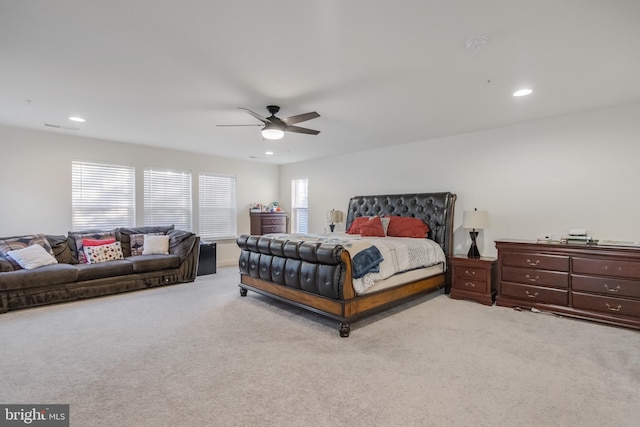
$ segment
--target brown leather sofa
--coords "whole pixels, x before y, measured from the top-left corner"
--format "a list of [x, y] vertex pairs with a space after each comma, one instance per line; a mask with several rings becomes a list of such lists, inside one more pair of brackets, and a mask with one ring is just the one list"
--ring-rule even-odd
[[[78, 263], [75, 233], [67, 235], [45, 235], [48, 242], [58, 263], [29, 270], [17, 268], [0, 251], [0, 313], [23, 308], [100, 296], [129, 291], [173, 284], [195, 281], [198, 264], [200, 245], [200, 237], [190, 232], [175, 229], [171, 227], [151, 227], [119, 228], [111, 231], [121, 244], [124, 259], [92, 264]], [[135, 234], [164, 234], [169, 236], [169, 255], [131, 255], [131, 236]]]

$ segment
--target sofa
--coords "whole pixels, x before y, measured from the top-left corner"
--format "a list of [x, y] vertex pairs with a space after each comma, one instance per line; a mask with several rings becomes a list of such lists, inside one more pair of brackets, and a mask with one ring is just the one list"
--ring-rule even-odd
[[171, 284], [193, 282], [196, 277], [200, 246], [200, 237], [190, 232], [176, 229], [172, 226], [146, 226], [142, 227], [125, 227], [108, 230], [94, 229], [70, 232], [66, 235], [35, 234], [0, 238], [0, 313], [36, 306], [95, 297]]

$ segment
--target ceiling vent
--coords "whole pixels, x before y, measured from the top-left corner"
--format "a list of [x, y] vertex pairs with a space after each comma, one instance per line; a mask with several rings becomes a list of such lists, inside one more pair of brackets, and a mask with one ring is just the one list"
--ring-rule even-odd
[[46, 127], [50, 127], [58, 129], [69, 130], [77, 131], [80, 128], [74, 127], [70, 127], [53, 124], [48, 123], [44, 123], [45, 128]]

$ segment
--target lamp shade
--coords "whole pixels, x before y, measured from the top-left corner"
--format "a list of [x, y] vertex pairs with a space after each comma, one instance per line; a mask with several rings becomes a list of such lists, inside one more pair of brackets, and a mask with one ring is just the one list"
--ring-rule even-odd
[[340, 223], [342, 220], [342, 212], [338, 210], [333, 209], [328, 212], [328, 218], [331, 223]]
[[463, 228], [468, 229], [474, 229], [479, 230], [488, 228], [488, 211], [481, 211], [475, 210], [473, 211], [464, 211], [463, 220]]

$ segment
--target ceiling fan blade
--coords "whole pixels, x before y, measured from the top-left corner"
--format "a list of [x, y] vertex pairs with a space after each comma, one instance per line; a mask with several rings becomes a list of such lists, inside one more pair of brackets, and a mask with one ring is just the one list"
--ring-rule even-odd
[[233, 127], [250, 126], [263, 126], [263, 124], [218, 124], [217, 127]]
[[270, 121], [266, 118], [252, 111], [242, 107], [238, 107], [238, 108], [247, 112], [257, 119], [261, 121], [266, 124], [270, 123]]
[[302, 122], [316, 118], [321, 116], [316, 112], [311, 112], [309, 113], [301, 114], [299, 115], [282, 118], [281, 119], [285, 124], [290, 125]]
[[320, 133], [321, 132], [316, 130], [295, 126], [288, 126], [283, 129], [287, 132], [292, 132], [306, 134], [316, 135]]

